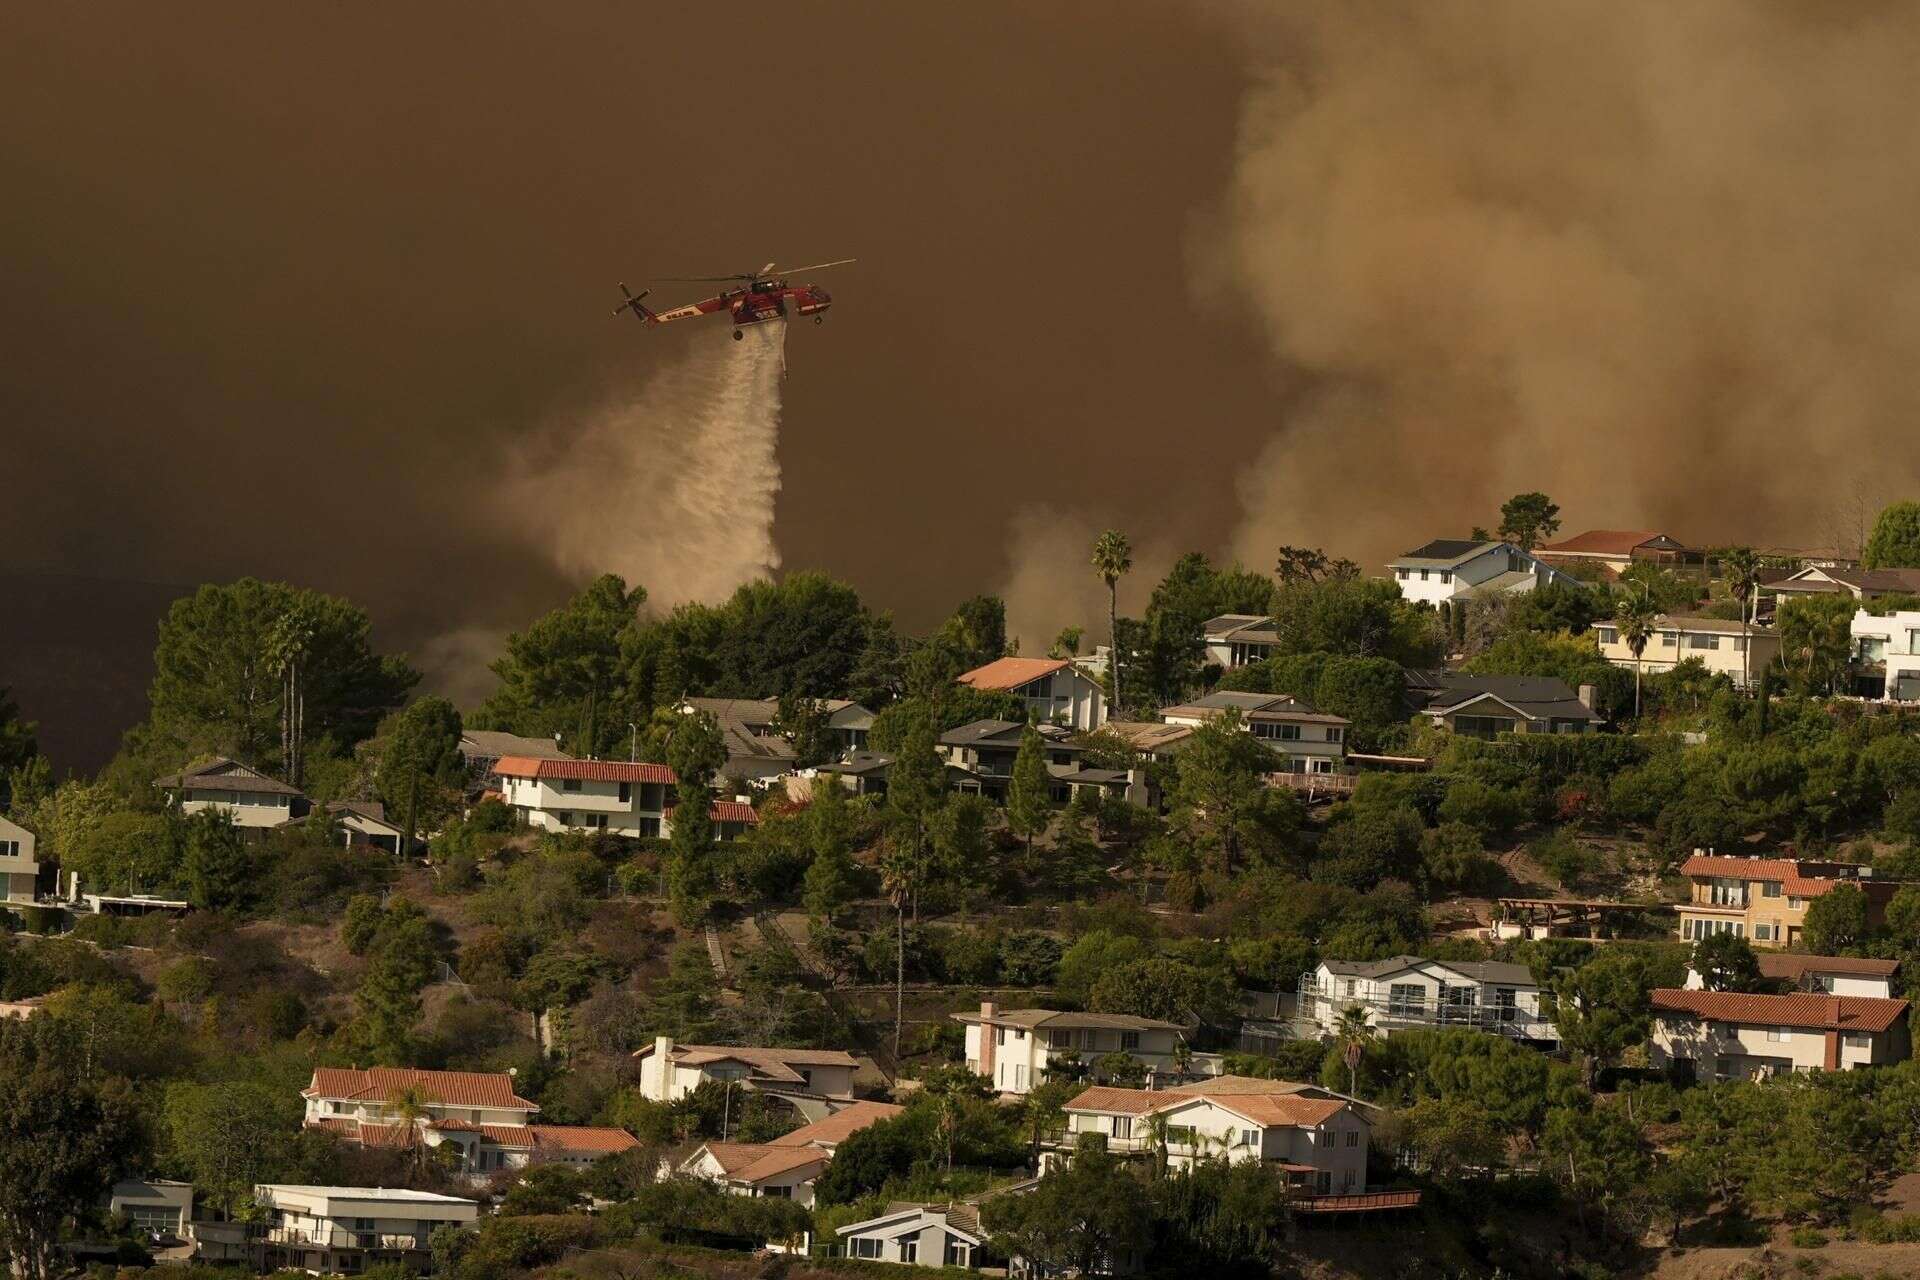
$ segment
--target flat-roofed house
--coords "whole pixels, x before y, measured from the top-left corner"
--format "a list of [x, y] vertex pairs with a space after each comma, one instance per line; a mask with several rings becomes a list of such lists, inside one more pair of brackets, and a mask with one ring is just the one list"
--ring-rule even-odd
[[1105, 695], [1099, 683], [1068, 659], [1004, 657], [959, 675], [958, 682], [976, 689], [1014, 693], [1023, 700], [1035, 722], [1057, 724], [1085, 732], [1099, 728], [1106, 718]]
[[1065, 1056], [1086, 1066], [1107, 1053], [1122, 1053], [1141, 1062], [1153, 1075], [1177, 1078], [1184, 1074], [1218, 1075], [1223, 1067], [1218, 1054], [1186, 1052], [1187, 1029], [1176, 1023], [1128, 1015], [1031, 1009], [1001, 1010], [995, 1002], [982, 1002], [978, 1013], [957, 1013], [949, 1016], [965, 1026], [964, 1056], [967, 1066], [1003, 1094], [1025, 1094], [1044, 1080], [1050, 1067]]
[[1854, 692], [1863, 697], [1894, 702], [1920, 702], [1920, 611], [1892, 611], [1877, 614], [1863, 608], [1857, 611], [1848, 626], [1853, 647]]
[[1344, 768], [1347, 735], [1352, 723], [1346, 718], [1316, 710], [1311, 704], [1292, 695], [1218, 691], [1187, 703], [1161, 709], [1162, 720], [1169, 726], [1195, 728], [1230, 711], [1238, 712], [1243, 729], [1284, 757], [1286, 773], [1338, 773]]
[[1689, 900], [1678, 906], [1680, 938], [1692, 942], [1719, 932], [1743, 936], [1759, 947], [1789, 947], [1801, 942], [1806, 911], [1812, 900], [1843, 884], [1855, 885], [1865, 894], [1870, 927], [1884, 921], [1885, 906], [1899, 886], [1894, 882], [1873, 880], [1871, 866], [1807, 859], [1726, 856], [1696, 852], [1681, 865], [1680, 872], [1689, 879]]
[[1611, 619], [1594, 624], [1593, 631], [1601, 655], [1614, 665], [1652, 675], [1671, 671], [1683, 661], [1698, 660], [1709, 672], [1726, 675], [1740, 688], [1753, 687], [1781, 651], [1779, 634], [1769, 629], [1743, 626], [1742, 622], [1714, 618], [1661, 614], [1656, 618], [1646, 648], [1638, 660], [1620, 635], [1618, 624]]
[[160, 778], [153, 783], [188, 815], [211, 809], [225, 812], [236, 826], [253, 833], [264, 832], [306, 812], [306, 797], [297, 789], [241, 763], [220, 756], [173, 775]]
[[40, 865], [35, 858], [37, 839], [33, 832], [0, 815], [0, 892], [8, 902], [30, 904], [36, 901]]
[[1404, 599], [1435, 605], [1480, 592], [1493, 593], [1530, 591], [1552, 582], [1577, 585], [1577, 580], [1508, 542], [1465, 539], [1436, 539], [1399, 557], [1387, 565]]
[[1596, 731], [1604, 721], [1593, 705], [1593, 686], [1582, 686], [1578, 692], [1557, 678], [1521, 676], [1483, 676], [1443, 669], [1422, 670], [1408, 669], [1403, 672], [1407, 710], [1457, 734], [1491, 739], [1502, 733], [1533, 734], [1575, 734]]
[[1369, 1026], [1384, 1036], [1405, 1030], [1457, 1027], [1481, 1030], [1539, 1044], [1557, 1044], [1559, 1033], [1543, 1011], [1541, 986], [1527, 965], [1493, 961], [1441, 961], [1403, 954], [1378, 961], [1322, 960], [1316, 969], [1303, 974], [1297, 985], [1297, 1017], [1322, 1037], [1333, 1035], [1341, 1015], [1356, 1006], [1365, 1012]]
[[253, 1265], [263, 1270], [297, 1269], [319, 1274], [356, 1274], [377, 1263], [393, 1263], [414, 1270], [431, 1265], [431, 1233], [443, 1226], [470, 1228], [478, 1219], [479, 1205], [475, 1200], [407, 1189], [275, 1184], [259, 1184], [253, 1188], [253, 1202], [265, 1214], [264, 1228], [252, 1243]]
[[1089, 1087], [1065, 1104], [1068, 1127], [1043, 1161], [1050, 1167], [1069, 1157], [1084, 1135], [1095, 1135], [1111, 1154], [1144, 1158], [1164, 1156], [1168, 1165], [1177, 1168], [1216, 1158], [1235, 1163], [1256, 1161], [1282, 1174], [1289, 1185], [1310, 1196], [1365, 1193], [1370, 1124], [1355, 1105], [1316, 1086], [1280, 1081], [1231, 1078], [1238, 1087], [1219, 1089], [1202, 1086], [1164, 1089]]
[[140, 1231], [159, 1236], [184, 1237], [191, 1219], [195, 1188], [190, 1182], [161, 1179], [134, 1178], [117, 1181], [110, 1190], [108, 1208], [110, 1213], [124, 1217]]
[[810, 1120], [822, 1120], [853, 1101], [852, 1082], [859, 1061], [844, 1051], [725, 1045], [676, 1044], [670, 1036], [660, 1036], [631, 1055], [639, 1064], [641, 1095], [657, 1102], [675, 1102], [708, 1081], [737, 1082], [741, 1087], [785, 1098]]
[[1534, 554], [1543, 561], [1561, 568], [1589, 565], [1597, 567], [1616, 577], [1636, 563], [1649, 563], [1664, 567], [1703, 566], [1706, 559], [1705, 552], [1687, 546], [1669, 535], [1655, 531], [1590, 530], [1570, 538], [1534, 547]]
[[1749, 994], [1685, 989], [1655, 989], [1650, 995], [1653, 1011], [1650, 1059], [1656, 1068], [1689, 1063], [1699, 1080], [1747, 1079], [1794, 1072], [1849, 1069], [1898, 1063], [1911, 1055], [1907, 1000], [1798, 992], [1784, 995]]

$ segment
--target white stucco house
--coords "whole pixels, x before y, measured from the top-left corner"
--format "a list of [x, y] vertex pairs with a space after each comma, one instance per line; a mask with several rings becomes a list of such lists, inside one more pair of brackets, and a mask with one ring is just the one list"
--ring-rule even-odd
[[109, 1193], [108, 1213], [126, 1218], [137, 1229], [153, 1235], [183, 1238], [191, 1221], [195, 1187], [189, 1182], [163, 1179], [133, 1178], [116, 1182]]
[[1649, 675], [1671, 671], [1683, 661], [1698, 660], [1709, 672], [1728, 676], [1738, 688], [1756, 686], [1763, 672], [1778, 656], [1782, 645], [1777, 632], [1724, 619], [1662, 614], [1656, 618], [1651, 637], [1637, 660], [1612, 619], [1595, 623], [1592, 630], [1602, 657], [1617, 666]]
[[769, 1144], [705, 1141], [677, 1167], [680, 1174], [713, 1182], [735, 1195], [788, 1199], [806, 1208], [814, 1207], [814, 1182], [832, 1158], [829, 1152], [810, 1146], [776, 1146]]
[[1242, 729], [1267, 745], [1284, 759], [1286, 773], [1339, 773], [1345, 768], [1346, 738], [1352, 722], [1346, 718], [1319, 711], [1305, 701], [1291, 695], [1217, 691], [1188, 703], [1161, 709], [1164, 724], [1192, 729], [1231, 710], [1239, 713]]
[[973, 1270], [980, 1266], [986, 1250], [986, 1238], [976, 1205], [896, 1203], [890, 1204], [883, 1215], [836, 1228], [840, 1251], [846, 1257], [882, 1262]]
[[1317, 1035], [1332, 1036], [1344, 1011], [1357, 1007], [1365, 1012], [1369, 1026], [1382, 1036], [1403, 1030], [1454, 1027], [1482, 1030], [1538, 1044], [1557, 1044], [1558, 1033], [1542, 1009], [1541, 988], [1528, 966], [1494, 961], [1437, 961], [1404, 955], [1378, 961], [1323, 960], [1317, 968], [1302, 975], [1297, 988], [1297, 1017]]
[[430, 1260], [432, 1232], [444, 1226], [467, 1229], [477, 1221], [480, 1206], [472, 1199], [405, 1189], [279, 1184], [256, 1184], [252, 1199], [266, 1215], [264, 1231], [250, 1246], [254, 1264], [270, 1271], [289, 1267], [319, 1274], [360, 1272], [376, 1262], [394, 1262], [418, 1267]]
[[36, 888], [40, 867], [35, 859], [36, 839], [34, 833], [0, 815], [0, 888], [7, 902], [31, 904], [36, 900]]
[[1508, 542], [1463, 539], [1435, 539], [1397, 558], [1387, 566], [1404, 599], [1436, 605], [1480, 592], [1522, 592], [1552, 583], [1580, 586], [1578, 580]]
[[[505, 801], [530, 828], [552, 831], [592, 831], [637, 838], [670, 837], [677, 778], [671, 768], [655, 763], [519, 757], [510, 756], [499, 759], [492, 768]], [[759, 820], [750, 802], [723, 799], [715, 801], [711, 810], [717, 840], [733, 840]]]
[[1202, 634], [1206, 662], [1223, 670], [1234, 670], [1265, 660], [1273, 655], [1279, 640], [1274, 619], [1267, 615], [1223, 614], [1210, 619], [1203, 625]]
[[1699, 1080], [1749, 1079], [1798, 1072], [1852, 1069], [1903, 1062], [1911, 1053], [1907, 1000], [1797, 992], [1789, 994], [1748, 994], [1682, 989], [1654, 989], [1649, 1061], [1657, 1068], [1688, 1063]]
[[187, 815], [215, 808], [226, 813], [238, 828], [257, 833], [276, 827], [306, 812], [306, 798], [299, 790], [235, 760], [219, 757], [154, 782]]
[[1099, 683], [1069, 659], [1003, 657], [957, 676], [958, 683], [978, 689], [1013, 693], [1022, 699], [1035, 722], [1058, 724], [1083, 732], [1100, 728], [1107, 716], [1103, 690]]
[[785, 1097], [810, 1120], [822, 1119], [853, 1101], [852, 1082], [859, 1061], [844, 1051], [715, 1045], [676, 1044], [671, 1037], [661, 1036], [632, 1054], [639, 1068], [639, 1089], [643, 1097], [659, 1102], [676, 1102], [709, 1081], [737, 1083], [742, 1088]]
[[965, 1026], [965, 1059], [968, 1067], [1003, 1094], [1024, 1094], [1046, 1079], [1049, 1068], [1065, 1055], [1088, 1067], [1105, 1054], [1120, 1053], [1140, 1061], [1152, 1075], [1173, 1080], [1195, 1075], [1218, 1075], [1223, 1068], [1220, 1054], [1186, 1052], [1186, 1030], [1178, 1024], [1130, 1015], [1069, 1012], [1040, 1009], [1002, 1010], [992, 1001], [982, 1002], [979, 1012], [949, 1015]]
[[1861, 608], [1855, 613], [1849, 625], [1853, 651], [1856, 691], [1864, 696], [1895, 702], [1920, 702], [1920, 611], [1897, 611], [1878, 615]]
[[[1770, 982], [1805, 993], [1889, 999], [1896, 997], [1894, 982], [1901, 963], [1894, 959], [1817, 956], [1790, 952], [1758, 951], [1755, 958], [1761, 975]], [[1684, 987], [1690, 990], [1705, 990], [1705, 982], [1698, 972], [1689, 967]]]

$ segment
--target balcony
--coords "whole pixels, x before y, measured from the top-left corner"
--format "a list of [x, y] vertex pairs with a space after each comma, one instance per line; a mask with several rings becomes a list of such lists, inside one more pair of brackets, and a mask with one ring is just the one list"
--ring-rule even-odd
[[1467, 1028], [1528, 1040], [1558, 1040], [1558, 1034], [1551, 1021], [1525, 1009], [1514, 1006], [1398, 1000], [1359, 996], [1336, 996], [1326, 988], [1304, 977], [1298, 988], [1298, 1015], [1323, 1027], [1329, 1026], [1346, 1010], [1357, 1006], [1368, 1011], [1373, 1028], [1382, 1032], [1418, 1028]]
[[400, 1251], [416, 1250], [422, 1247], [416, 1235], [349, 1231], [337, 1227], [303, 1228], [278, 1226], [266, 1228], [260, 1237], [272, 1245]]

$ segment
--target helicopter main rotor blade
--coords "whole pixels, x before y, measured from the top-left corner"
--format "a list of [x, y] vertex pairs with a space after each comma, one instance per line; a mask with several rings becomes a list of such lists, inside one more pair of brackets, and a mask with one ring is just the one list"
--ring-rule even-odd
[[703, 283], [724, 283], [728, 282], [755, 279], [755, 276], [746, 274], [729, 275], [702, 277], [656, 277], [664, 282]]
[[794, 268], [781, 268], [779, 274], [784, 275], [795, 275], [841, 265], [853, 263], [858, 259], [849, 258]]

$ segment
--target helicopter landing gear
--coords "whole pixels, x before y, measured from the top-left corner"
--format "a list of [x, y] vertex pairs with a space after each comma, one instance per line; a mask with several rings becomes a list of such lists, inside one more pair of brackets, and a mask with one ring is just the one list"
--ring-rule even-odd
[[743, 340], [743, 331], [739, 329], [735, 329], [732, 334], [733, 340], [738, 341]]

